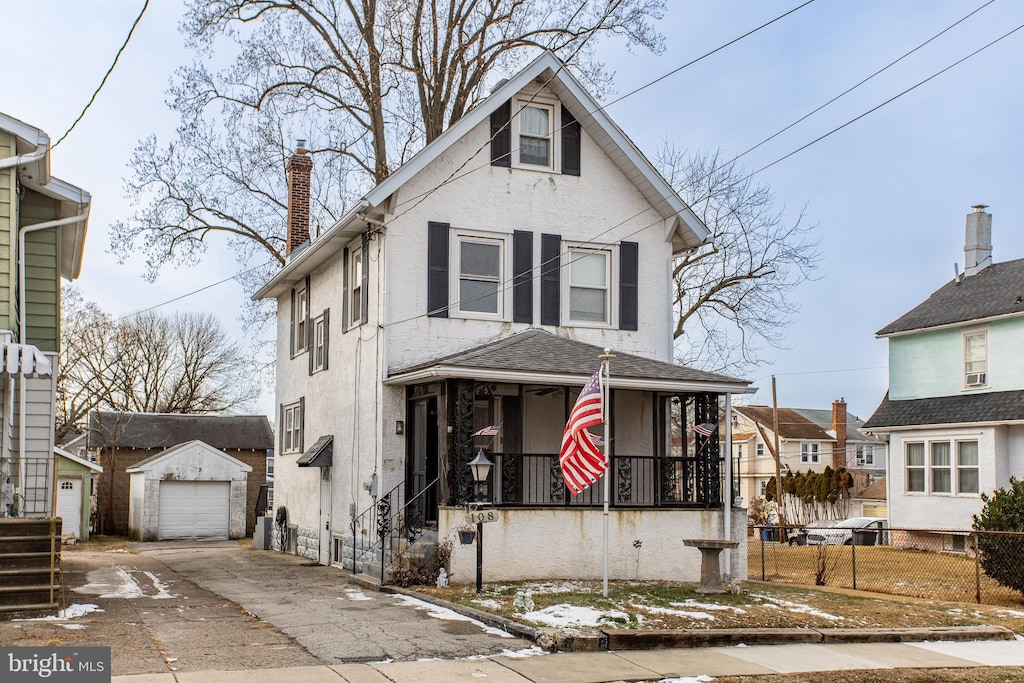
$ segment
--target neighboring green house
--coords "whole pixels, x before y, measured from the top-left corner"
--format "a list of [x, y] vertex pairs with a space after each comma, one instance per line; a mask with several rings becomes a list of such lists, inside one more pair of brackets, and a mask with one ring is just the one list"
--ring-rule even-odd
[[52, 509], [55, 398], [61, 310], [61, 277], [72, 280], [80, 275], [91, 198], [89, 193], [50, 175], [50, 140], [46, 133], [0, 112], [0, 422], [0, 516], [46, 516]]

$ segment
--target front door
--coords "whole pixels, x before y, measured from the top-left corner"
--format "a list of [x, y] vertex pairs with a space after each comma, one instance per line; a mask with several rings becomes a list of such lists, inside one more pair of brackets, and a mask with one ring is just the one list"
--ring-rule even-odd
[[430, 486], [438, 477], [438, 429], [437, 396], [429, 396], [412, 400], [410, 404], [411, 432], [409, 456], [407, 460], [407, 476], [406, 501], [413, 502], [405, 516], [411, 524], [415, 524], [418, 517], [421, 524], [437, 522], [437, 485]]
[[320, 469], [321, 474], [320, 491], [319, 542], [319, 562], [324, 565], [331, 565], [331, 542], [330, 521], [331, 499], [331, 467], [324, 467]]

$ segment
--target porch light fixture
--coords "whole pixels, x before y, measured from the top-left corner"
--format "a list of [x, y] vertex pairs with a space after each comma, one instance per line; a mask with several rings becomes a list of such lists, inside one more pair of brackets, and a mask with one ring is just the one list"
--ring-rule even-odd
[[474, 459], [469, 462], [473, 478], [477, 486], [477, 502], [481, 502], [483, 491], [483, 487], [488, 477], [491, 468], [493, 464], [487, 457], [482, 448], [481, 448]]

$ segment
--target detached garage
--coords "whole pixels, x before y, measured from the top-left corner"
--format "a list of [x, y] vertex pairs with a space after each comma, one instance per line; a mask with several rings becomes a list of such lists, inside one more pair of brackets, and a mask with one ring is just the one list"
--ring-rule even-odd
[[245, 537], [247, 478], [253, 467], [201, 441], [196, 440], [181, 444], [144, 460], [125, 470], [130, 477], [129, 510], [129, 534], [132, 539], [143, 541], [192, 538], [225, 539]]

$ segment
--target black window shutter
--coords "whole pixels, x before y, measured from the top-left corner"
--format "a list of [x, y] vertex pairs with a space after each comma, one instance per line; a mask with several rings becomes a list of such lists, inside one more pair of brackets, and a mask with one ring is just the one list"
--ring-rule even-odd
[[296, 350], [295, 346], [296, 334], [296, 324], [297, 312], [296, 308], [297, 300], [295, 288], [292, 288], [291, 293], [290, 319], [289, 350], [290, 357], [294, 357]]
[[560, 258], [561, 240], [560, 235], [542, 234], [541, 239], [541, 325], [560, 325]]
[[329, 309], [325, 309], [323, 313], [323, 340], [324, 338], [323, 347], [323, 370], [328, 370], [329, 348]]
[[360, 305], [361, 314], [360, 323], [366, 323], [368, 319], [368, 296], [369, 292], [368, 283], [369, 259], [368, 257], [369, 233], [364, 233], [362, 240], [362, 254], [361, 252], [362, 266], [361, 299], [361, 307]]
[[491, 146], [491, 165], [495, 166], [510, 167], [511, 163], [511, 99], [496, 109], [490, 116]]
[[300, 452], [304, 452], [304, 435], [306, 423], [304, 413], [304, 406], [305, 404], [304, 397], [299, 398], [299, 408], [298, 412], [300, 421], [300, 427], [298, 431], [299, 440], [298, 451]]
[[449, 223], [428, 222], [428, 242], [427, 249], [428, 271], [427, 294], [427, 314], [432, 317], [448, 317], [449, 289], [448, 269], [449, 265]]
[[580, 176], [581, 172], [581, 125], [563, 105], [561, 108], [562, 138], [562, 174]]
[[517, 323], [533, 323], [533, 285], [533, 231], [514, 231], [513, 238], [513, 321]]
[[620, 307], [619, 316], [619, 330], [638, 330], [638, 243], [622, 241], [620, 245], [619, 294]]
[[278, 453], [284, 453], [285, 435], [285, 411], [284, 404], [279, 404], [279, 415], [278, 428], [279, 446]]
[[342, 309], [342, 333], [348, 332], [349, 310], [349, 301], [350, 255], [349, 249], [347, 247], [343, 249], [343, 286]]

